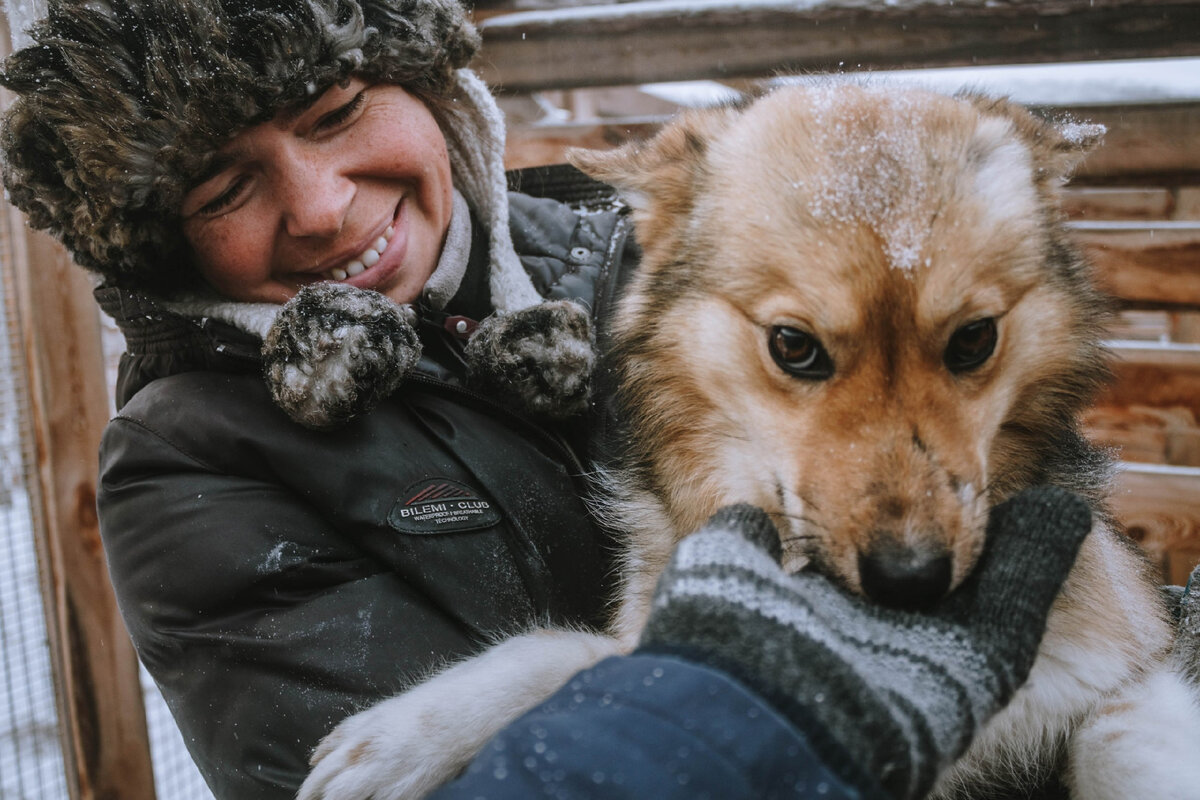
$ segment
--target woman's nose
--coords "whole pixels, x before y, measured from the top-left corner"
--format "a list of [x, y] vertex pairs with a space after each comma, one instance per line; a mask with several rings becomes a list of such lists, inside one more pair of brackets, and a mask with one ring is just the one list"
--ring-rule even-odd
[[289, 235], [297, 238], [334, 236], [340, 233], [355, 192], [355, 182], [337, 170], [336, 165], [317, 159], [296, 162], [286, 171], [280, 187], [285, 229]]

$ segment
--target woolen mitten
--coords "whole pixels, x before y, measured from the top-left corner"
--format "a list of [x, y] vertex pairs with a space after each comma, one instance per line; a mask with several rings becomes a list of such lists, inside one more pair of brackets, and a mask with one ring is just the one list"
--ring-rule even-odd
[[478, 391], [497, 398], [524, 413], [561, 419], [587, 410], [590, 392], [590, 379], [595, 363], [594, 339], [588, 311], [569, 299], [545, 302], [508, 313], [494, 314], [482, 320], [468, 342], [464, 354], [468, 364], [468, 384]]
[[379, 293], [333, 282], [321, 282], [307, 285], [283, 306], [263, 343], [264, 373], [274, 401], [296, 422], [314, 429], [333, 428], [368, 410], [399, 387], [407, 371], [419, 361], [422, 345], [413, 327], [410, 307], [400, 306]]
[[985, 550], [971, 577], [929, 612], [900, 611], [872, 605], [815, 573], [785, 574], [779, 564], [780, 546], [777, 531], [763, 510], [746, 505], [724, 508], [678, 546], [659, 583], [640, 649], [674, 652], [724, 668], [777, 704], [801, 729], [832, 738], [841, 747], [821, 752], [835, 769], [872, 776], [895, 798], [923, 797], [941, 770], [965, 750], [979, 727], [1008, 700], [1029, 674], [1054, 599], [1092, 522], [1085, 501], [1061, 489], [1042, 487], [1022, 493], [992, 511]]

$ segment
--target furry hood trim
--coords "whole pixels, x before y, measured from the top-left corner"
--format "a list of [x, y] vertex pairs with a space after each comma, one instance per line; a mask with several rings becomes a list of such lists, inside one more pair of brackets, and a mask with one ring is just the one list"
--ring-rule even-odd
[[464, 68], [479, 47], [479, 36], [454, 0], [116, 0], [51, 0], [47, 17], [31, 30], [34, 44], [8, 57], [0, 74], [0, 82], [20, 95], [5, 116], [2, 138], [4, 182], [13, 203], [26, 212], [33, 226], [56, 234], [80, 264], [114, 283], [170, 296], [197, 282], [177, 216], [183, 195], [209, 165], [218, 146], [237, 132], [311, 99], [350, 76], [400, 85], [422, 97], [447, 101], [429, 104], [447, 138], [456, 184], [493, 234], [493, 296], [501, 310], [531, 305], [538, 299], [511, 251], [503, 176], [503, 121], [489, 93], [476, 76]]

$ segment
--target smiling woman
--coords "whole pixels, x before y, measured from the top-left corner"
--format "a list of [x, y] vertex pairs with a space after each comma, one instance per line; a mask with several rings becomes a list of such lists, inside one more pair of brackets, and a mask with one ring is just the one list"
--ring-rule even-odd
[[[586, 210], [507, 191], [501, 116], [488, 90], [466, 66], [479, 37], [453, 0], [52, 0], [28, 47], [6, 60], [0, 81], [20, 95], [6, 114], [4, 184], [35, 227], [51, 230], [100, 281], [95, 297], [120, 325], [127, 341], [117, 385], [117, 413], [102, 440], [98, 511], [110, 577], [139, 655], [162, 691], [199, 769], [218, 798], [294, 798], [314, 747], [346, 714], [396, 692], [440, 663], [477, 651], [503, 632], [546, 619], [574, 625], [600, 625], [608, 589], [606, 541], [584, 505], [591, 315], [604, 313], [627, 255], [626, 223], [607, 190], [574, 172], [560, 174], [565, 191], [596, 198]], [[513, 405], [499, 390], [481, 389], [466, 347], [474, 332], [503, 339], [509, 329], [538, 340], [571, 404]], [[544, 372], [524, 361], [511, 368], [535, 379]]]
[[184, 195], [182, 207], [183, 229], [202, 277], [227, 298], [244, 301], [286, 302], [304, 286], [319, 280], [335, 280], [380, 292], [398, 303], [413, 303], [436, 266], [451, 216], [453, 183], [445, 141], [429, 109], [399, 85], [368, 84], [358, 78], [326, 90], [314, 103], [297, 113], [259, 124], [238, 134], [217, 152], [221, 169]]

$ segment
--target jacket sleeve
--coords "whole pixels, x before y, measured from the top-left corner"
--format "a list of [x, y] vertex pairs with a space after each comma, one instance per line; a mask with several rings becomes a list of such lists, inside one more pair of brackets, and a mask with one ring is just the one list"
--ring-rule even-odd
[[139, 655], [162, 691], [197, 765], [218, 798], [292, 798], [306, 773], [310, 750], [342, 717], [400, 689], [405, 679], [445, 658], [473, 651], [479, 643], [391, 571], [334, 531], [328, 519], [282, 483], [266, 479], [260, 470], [219, 468], [137, 420], [118, 418], [108, 425], [101, 449], [101, 483], [98, 501], [104, 543], [120, 607]]
[[871, 778], [856, 785], [825, 765], [807, 736], [758, 695], [721, 671], [672, 655], [636, 653], [631, 656], [611, 658], [578, 675], [548, 701], [508, 726], [480, 753], [461, 777], [436, 792], [430, 800], [467, 800], [480, 797], [502, 800], [547, 796], [593, 800], [720, 798], [724, 800], [757, 800], [788, 797], [818, 797], [840, 800], [884, 797]]

